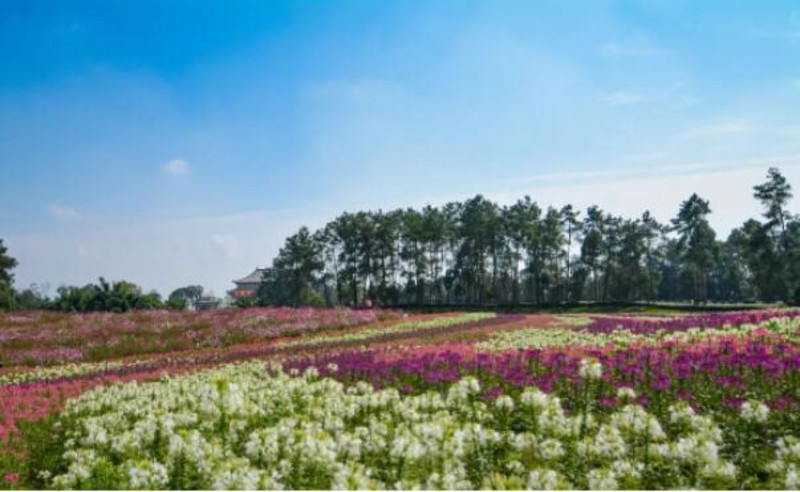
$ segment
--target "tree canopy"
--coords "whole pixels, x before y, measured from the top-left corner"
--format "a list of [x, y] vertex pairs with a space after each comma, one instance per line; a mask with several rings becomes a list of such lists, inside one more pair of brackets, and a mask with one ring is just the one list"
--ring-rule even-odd
[[16, 259], [10, 256], [7, 247], [3, 244], [3, 240], [0, 238], [0, 310], [5, 309], [9, 309], [14, 307], [14, 295], [13, 286], [14, 278], [13, 271], [18, 263]]
[[544, 207], [527, 196], [505, 207], [479, 196], [433, 208], [345, 212], [314, 233], [305, 228], [287, 239], [262, 284], [262, 301], [269, 304], [303, 305], [324, 303], [328, 305], [477, 304], [552, 304], [584, 300], [599, 301], [665, 300], [670, 301], [793, 301], [800, 295], [800, 221], [788, 211], [792, 188], [777, 168], [769, 168], [765, 183], [754, 186], [754, 197], [764, 205], [764, 223], [751, 218], [721, 241], [709, 223], [711, 204], [696, 193], [685, 199], [667, 225], [658, 222], [648, 211], [635, 218], [615, 216], [594, 205], [582, 212], [569, 205], [560, 208]]

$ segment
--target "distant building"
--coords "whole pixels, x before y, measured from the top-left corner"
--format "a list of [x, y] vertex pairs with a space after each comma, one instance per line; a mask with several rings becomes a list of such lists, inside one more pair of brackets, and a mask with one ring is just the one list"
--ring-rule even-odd
[[232, 281], [236, 284], [236, 287], [227, 293], [235, 300], [247, 298], [256, 294], [261, 284], [266, 269], [256, 268], [252, 273], [240, 279]]
[[198, 311], [202, 311], [211, 310], [215, 309], [219, 307], [222, 301], [214, 296], [204, 296], [194, 302], [194, 309]]

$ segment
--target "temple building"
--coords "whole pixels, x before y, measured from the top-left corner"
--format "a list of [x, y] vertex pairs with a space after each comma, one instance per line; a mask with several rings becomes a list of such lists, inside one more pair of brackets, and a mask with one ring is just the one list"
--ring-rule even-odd
[[232, 290], [227, 292], [234, 300], [246, 298], [250, 297], [256, 294], [262, 282], [263, 276], [266, 270], [267, 269], [256, 268], [252, 273], [240, 279], [232, 281], [237, 286]]

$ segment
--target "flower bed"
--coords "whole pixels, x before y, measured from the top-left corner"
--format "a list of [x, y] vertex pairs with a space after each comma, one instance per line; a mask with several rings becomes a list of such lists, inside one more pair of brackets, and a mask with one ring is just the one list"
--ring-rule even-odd
[[[273, 323], [276, 336], [222, 346], [172, 349], [169, 341], [160, 345], [161, 351], [108, 360], [5, 370], [0, 377], [0, 443], [0, 487], [117, 488], [278, 488], [414, 488], [797, 488], [800, 446], [800, 316], [791, 310], [754, 313], [674, 318], [639, 317], [611, 331], [598, 328], [598, 317], [507, 315], [451, 313], [417, 316], [378, 312], [373, 322], [351, 318], [351, 326], [320, 324], [289, 332], [264, 316], [238, 319], [248, 329]], [[77, 321], [47, 321], [50, 331], [32, 327], [34, 316], [6, 316], [6, 325], [47, 334], [43, 350], [61, 350], [52, 336]], [[282, 320], [313, 319], [311, 312], [280, 315]], [[153, 318], [141, 318], [149, 330]], [[118, 315], [124, 328], [128, 315]], [[273, 367], [279, 361], [286, 373]]]
[[129, 356], [203, 348], [217, 348], [257, 342], [281, 337], [313, 334], [322, 330], [344, 329], [391, 319], [399, 319], [402, 314], [397, 311], [333, 309], [254, 308], [218, 310], [200, 312], [146, 311], [120, 314], [108, 313], [73, 314], [38, 312], [21, 315], [0, 314], [0, 366], [25, 364], [33, 366], [50, 365], [66, 362], [99, 361]]
[[[442, 391], [404, 397], [395, 389], [376, 390], [364, 382], [349, 388], [331, 379], [318, 380], [312, 368], [297, 378], [251, 363], [145, 384], [133, 383], [92, 391], [69, 403], [58, 421], [64, 444], [52, 467], [39, 474], [47, 485], [63, 488], [117, 489], [122, 488], [322, 489], [415, 488], [436, 489], [519, 488], [542, 489], [581, 488], [685, 488], [796, 487], [796, 468], [800, 462], [800, 442], [795, 437], [769, 433], [770, 411], [758, 401], [748, 401], [741, 409], [733, 432], [724, 433], [712, 416], [699, 415], [686, 403], [672, 403], [661, 420], [630, 400], [636, 395], [630, 389], [619, 394], [627, 402], [611, 413], [595, 412], [591, 398], [603, 368], [598, 362], [584, 361], [579, 372], [586, 397], [581, 411], [566, 412], [559, 399], [533, 388], [486, 403], [480, 396], [483, 389], [477, 380], [466, 377]], [[756, 450], [736, 453], [733, 443], [757, 443], [764, 453], [765, 461], [750, 464], [745, 455]]]

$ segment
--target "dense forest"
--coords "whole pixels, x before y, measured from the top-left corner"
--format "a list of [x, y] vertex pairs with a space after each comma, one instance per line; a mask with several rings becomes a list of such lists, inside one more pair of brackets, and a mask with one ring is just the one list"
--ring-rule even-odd
[[249, 302], [282, 305], [333, 305], [512, 304], [545, 305], [583, 301], [686, 301], [697, 302], [800, 301], [800, 219], [786, 208], [792, 196], [791, 187], [777, 168], [769, 168], [766, 182], [754, 187], [753, 197], [763, 205], [763, 220], [749, 219], [722, 241], [709, 224], [710, 204], [695, 193], [683, 201], [670, 223], [658, 223], [648, 211], [635, 218], [615, 217], [595, 205], [582, 212], [570, 206], [544, 208], [527, 196], [508, 206], [500, 206], [479, 195], [463, 202], [453, 202], [440, 207], [370, 212], [344, 213], [314, 233], [303, 227], [287, 240], [265, 275], [258, 297]]

